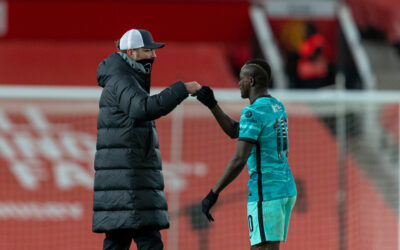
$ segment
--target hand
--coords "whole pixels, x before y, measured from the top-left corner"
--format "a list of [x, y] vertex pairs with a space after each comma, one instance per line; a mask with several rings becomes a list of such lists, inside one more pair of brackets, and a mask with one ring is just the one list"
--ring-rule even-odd
[[218, 194], [215, 194], [211, 189], [209, 193], [202, 201], [202, 211], [206, 216], [209, 221], [214, 221], [213, 217], [212, 216], [209, 212], [211, 208], [216, 202], [218, 198]]
[[210, 109], [212, 109], [216, 104], [217, 106], [217, 102], [214, 96], [213, 90], [209, 87], [207, 86], [203, 86], [197, 93], [197, 99], [206, 106]]
[[191, 96], [195, 96], [200, 89], [201, 89], [201, 85], [197, 82], [195, 81], [191, 81], [193, 82], [185, 82], [184, 84], [189, 94], [191, 94]]

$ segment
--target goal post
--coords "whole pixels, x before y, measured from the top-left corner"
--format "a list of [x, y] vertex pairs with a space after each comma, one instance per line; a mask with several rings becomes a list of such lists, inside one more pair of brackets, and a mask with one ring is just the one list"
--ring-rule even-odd
[[[400, 181], [399, 161], [400, 157], [400, 91], [287, 90], [271, 90], [271, 94], [284, 102], [289, 119], [289, 160], [299, 193], [290, 224], [287, 243], [283, 243], [286, 249], [307, 250], [320, 249], [373, 250], [400, 249], [399, 231], [400, 203], [399, 199]], [[0, 224], [0, 249], [30, 249], [93, 250], [101, 247], [103, 236], [91, 233], [93, 164], [96, 141], [98, 104], [102, 88], [76, 87], [42, 87], [1, 85], [0, 90]], [[248, 174], [246, 169], [223, 193], [212, 212], [216, 222], [210, 224], [201, 213], [201, 201], [218, 179], [235, 150], [236, 140], [229, 139], [218, 126], [210, 111], [193, 97], [189, 97], [172, 112], [156, 121], [163, 161], [163, 170], [172, 228], [161, 231], [167, 250], [202, 249], [245, 249], [249, 247], [248, 230], [246, 215], [247, 187]], [[219, 104], [226, 113], [238, 120], [244, 107], [249, 105], [248, 100], [241, 99], [239, 89], [213, 89]], [[151, 94], [159, 93], [162, 89], [152, 89]]]

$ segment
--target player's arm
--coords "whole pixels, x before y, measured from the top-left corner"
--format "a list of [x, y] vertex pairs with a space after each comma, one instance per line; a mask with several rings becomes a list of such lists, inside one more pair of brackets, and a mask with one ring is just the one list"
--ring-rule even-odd
[[244, 167], [248, 158], [249, 158], [251, 152], [254, 144], [247, 141], [238, 141], [235, 154], [233, 156], [230, 160], [224, 171], [222, 175], [212, 190], [216, 194], [218, 194], [236, 178], [240, 174]]
[[223, 111], [217, 103], [211, 110], [212, 113], [220, 126], [226, 134], [232, 138], [237, 138], [239, 134], [239, 122], [238, 122], [232, 118]]
[[217, 102], [214, 96], [212, 89], [207, 86], [203, 86], [197, 93], [197, 99], [209, 108], [220, 126], [226, 134], [232, 138], [237, 138], [239, 134], [239, 122], [238, 122], [225, 113], [220, 107]]
[[202, 201], [202, 212], [205, 214], [209, 221], [215, 221], [209, 211], [216, 202], [218, 198], [219, 193], [227, 186], [240, 174], [244, 167], [253, 147], [252, 143], [245, 141], [238, 141], [235, 154], [233, 156], [226, 167], [222, 175], [216, 184], [209, 193]]

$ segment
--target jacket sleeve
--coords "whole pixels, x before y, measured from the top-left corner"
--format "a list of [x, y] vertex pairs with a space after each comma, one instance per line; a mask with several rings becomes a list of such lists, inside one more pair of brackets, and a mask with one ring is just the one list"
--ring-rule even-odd
[[142, 88], [134, 78], [123, 78], [116, 85], [116, 95], [118, 104], [124, 113], [128, 114], [131, 118], [139, 120], [154, 120], [169, 113], [189, 95], [183, 82], [179, 81], [173, 84], [159, 93], [151, 96]]

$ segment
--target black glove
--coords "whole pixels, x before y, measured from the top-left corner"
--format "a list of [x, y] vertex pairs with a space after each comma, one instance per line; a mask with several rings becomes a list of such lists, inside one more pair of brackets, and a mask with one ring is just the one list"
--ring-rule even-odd
[[206, 216], [207, 218], [210, 222], [214, 220], [210, 213], [209, 212], [211, 208], [216, 202], [218, 198], [218, 194], [215, 194], [211, 189], [210, 191], [206, 197], [202, 200], [202, 211]]
[[217, 102], [214, 96], [213, 90], [209, 87], [207, 86], [203, 86], [197, 93], [197, 99], [206, 106], [210, 109], [212, 109], [216, 104], [217, 106]]

